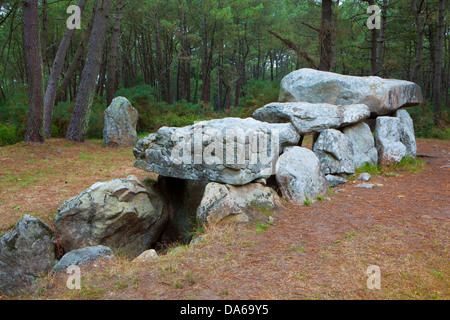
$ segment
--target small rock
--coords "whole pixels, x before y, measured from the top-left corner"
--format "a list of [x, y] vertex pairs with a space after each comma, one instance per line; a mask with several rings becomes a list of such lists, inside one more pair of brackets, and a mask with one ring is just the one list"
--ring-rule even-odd
[[205, 239], [205, 236], [204, 235], [200, 235], [198, 236], [197, 236], [191, 240], [190, 244], [197, 244], [201, 242]]
[[371, 175], [368, 173], [363, 173], [359, 175], [356, 180], [359, 181], [366, 181], [366, 182], [370, 180], [371, 179]]
[[326, 175], [325, 177], [328, 182], [330, 187], [336, 187], [347, 183], [349, 181], [344, 178], [338, 176], [332, 175], [328, 174], [330, 175]]
[[145, 251], [132, 261], [134, 262], [147, 263], [159, 258], [158, 254], [157, 253], [154, 249], [150, 249]]
[[110, 248], [105, 246], [99, 245], [100, 246], [86, 247], [80, 249], [74, 250], [64, 255], [61, 259], [55, 266], [52, 271], [55, 272], [65, 272], [69, 266], [74, 265], [83, 265], [97, 260], [101, 258], [105, 258], [109, 259], [115, 256]]
[[375, 188], [378, 186], [374, 184], [363, 183], [355, 186], [353, 187], [355, 188], [363, 188], [368, 189]]

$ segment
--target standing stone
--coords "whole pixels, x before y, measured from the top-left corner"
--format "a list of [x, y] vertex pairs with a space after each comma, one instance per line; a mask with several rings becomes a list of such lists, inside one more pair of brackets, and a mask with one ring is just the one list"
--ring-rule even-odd
[[30, 293], [35, 289], [34, 282], [40, 276], [45, 274], [50, 271], [56, 262], [55, 252], [54, 235], [52, 230], [42, 221], [28, 215], [24, 215], [16, 224], [13, 229], [0, 238], [0, 290], [7, 295], [13, 296]]
[[207, 185], [204, 194], [203, 198], [197, 210], [197, 220], [204, 223], [217, 223], [222, 221], [245, 222], [250, 221], [250, 209], [257, 209], [261, 207], [266, 207], [275, 208], [275, 203], [278, 198], [274, 190], [259, 183], [253, 183], [242, 186], [235, 186], [216, 183], [212, 182]]
[[362, 122], [351, 126], [347, 127], [342, 130], [345, 136], [349, 138], [353, 145], [354, 155], [354, 162], [355, 168], [359, 168], [366, 163], [373, 164], [377, 164], [378, 160], [378, 153], [375, 147], [375, 142], [372, 133], [368, 124]]
[[413, 121], [409, 113], [404, 109], [396, 110], [395, 117], [399, 118], [401, 123], [400, 132], [400, 141], [404, 144], [407, 149], [407, 155], [412, 156], [410, 157], [415, 157], [417, 153], [417, 146], [416, 141]]
[[55, 222], [56, 233], [63, 246], [65, 252], [89, 246], [105, 245], [114, 249], [118, 249], [130, 256], [135, 256], [148, 249], [158, 238], [167, 221], [167, 216], [163, 213], [164, 201], [160, 194], [151, 186], [146, 186], [136, 176], [130, 176], [125, 179], [117, 179], [106, 182], [100, 182], [83, 191], [77, 196], [68, 200], [59, 207]]
[[104, 111], [104, 130], [103, 132], [104, 146], [109, 147], [127, 147], [136, 145], [138, 139], [136, 129], [138, 118], [138, 112], [125, 97], [117, 97], [112, 102], [110, 106]]
[[305, 200], [315, 201], [318, 195], [325, 196], [328, 190], [328, 183], [322, 170], [321, 164], [315, 153], [308, 149], [300, 147], [288, 147], [280, 157], [278, 163], [278, 172], [276, 175], [276, 180], [282, 193], [289, 202], [299, 205], [303, 205]]
[[355, 172], [354, 160], [354, 154], [352, 142], [340, 131], [333, 129], [329, 129], [324, 131], [320, 134], [313, 147], [314, 152], [320, 161], [325, 174], [351, 174]]
[[378, 161], [380, 165], [387, 166], [394, 163], [398, 163], [404, 158], [407, 153], [407, 149], [404, 144], [400, 141], [401, 123], [400, 118], [390, 117], [378, 117], [376, 121], [375, 136], [375, 142], [378, 153]]
[[408, 107], [417, 105], [421, 103], [423, 99], [421, 89], [417, 84], [407, 81], [391, 79], [383, 79], [375, 76], [365, 77], [351, 76], [309, 69], [300, 69], [289, 74], [282, 80], [280, 92], [279, 102], [296, 102], [327, 103], [337, 105], [366, 104], [373, 115], [386, 115], [391, 113], [402, 107]]

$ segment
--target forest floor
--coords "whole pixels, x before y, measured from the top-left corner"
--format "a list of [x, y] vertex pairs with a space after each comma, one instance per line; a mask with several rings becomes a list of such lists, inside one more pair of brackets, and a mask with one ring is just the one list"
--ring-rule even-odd
[[[423, 158], [425, 169], [414, 172], [406, 170], [373, 176], [371, 183], [379, 184], [375, 189], [353, 188], [358, 182], [351, 182], [330, 192], [330, 201], [318, 201], [310, 206], [297, 207], [283, 202], [280, 208], [273, 212], [274, 225], [251, 224], [207, 227], [202, 242], [172, 250], [151, 263], [139, 264], [120, 257], [82, 268], [82, 290], [69, 290], [66, 286], [67, 274], [54, 275], [43, 278], [39, 289], [32, 295], [20, 298], [27, 299], [156, 299], [162, 300], [267, 299], [450, 299], [450, 168], [441, 168], [450, 164], [450, 141], [418, 140], [418, 153], [436, 156]], [[28, 213], [43, 220], [51, 226], [59, 206], [65, 201], [98, 181], [105, 181], [134, 174], [142, 178], [150, 175], [133, 167], [132, 148], [114, 149], [103, 148], [100, 141], [89, 141], [83, 144], [72, 143], [65, 140], [52, 139], [39, 147], [23, 143], [0, 148], [0, 235], [8, 231], [23, 214]], [[381, 269], [381, 290], [369, 289], [367, 285], [367, 268], [374, 265]]]

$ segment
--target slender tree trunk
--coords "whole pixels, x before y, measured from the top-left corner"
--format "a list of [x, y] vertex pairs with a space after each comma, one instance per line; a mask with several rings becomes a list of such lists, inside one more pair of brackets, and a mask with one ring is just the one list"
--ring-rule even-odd
[[107, 105], [110, 105], [114, 97], [116, 85], [117, 56], [119, 51], [119, 44], [121, 27], [122, 13], [123, 4], [122, 0], [118, 0], [115, 6], [116, 10], [116, 14], [115, 21], [111, 43], [111, 47], [109, 55], [108, 68], [107, 74], [108, 78], [106, 94], [107, 98]]
[[444, 35], [445, 5], [445, 0], [439, 0], [439, 22], [437, 32], [437, 40], [435, 58], [435, 68], [433, 86], [434, 113], [434, 122], [437, 126], [441, 119], [441, 105], [442, 101], [441, 96], [441, 83], [442, 67], [443, 45]]
[[94, 20], [92, 35], [88, 47], [87, 59], [83, 70], [73, 112], [66, 135], [66, 139], [77, 142], [83, 142], [85, 141], [89, 117], [95, 92], [95, 83], [98, 77], [102, 54], [105, 42], [106, 34], [111, 6], [111, 0], [104, 0], [99, 2]]
[[164, 70], [163, 59], [161, 43], [160, 32], [159, 23], [157, 15], [155, 13], [155, 44], [157, 71], [157, 76], [158, 86], [160, 90], [161, 100], [166, 101], [167, 103], [167, 98], [166, 94], [164, 78]]
[[54, 105], [62, 100], [63, 95], [70, 83], [73, 76], [79, 65], [86, 46], [90, 38], [92, 30], [94, 20], [95, 16], [95, 10], [91, 17], [86, 30], [83, 35], [81, 42], [78, 47], [76, 52], [72, 59], [70, 66], [67, 70], [59, 88], [57, 89], [55, 101]]
[[[51, 138], [52, 117], [53, 107], [55, 103], [58, 81], [62, 71], [67, 53], [69, 49], [72, 37], [76, 29], [69, 29], [67, 28], [64, 34], [55, 57], [48, 81], [47, 88], [45, 94], [44, 100], [45, 112], [45, 134], [47, 138]], [[78, 6], [83, 12], [87, 0], [79, 0]]]
[[322, 0], [322, 14], [321, 27], [319, 36], [320, 46], [320, 60], [319, 64], [318, 69], [322, 71], [329, 71], [331, 67], [332, 47], [331, 48], [332, 42], [332, 0]]
[[414, 65], [413, 70], [411, 77], [411, 81], [417, 83], [420, 71], [422, 65], [423, 51], [423, 31], [422, 18], [421, 11], [424, 0], [421, 0], [421, 3], [418, 9], [417, 4], [417, 0], [411, 0], [411, 9], [415, 17], [416, 31], [417, 35], [416, 52]]
[[381, 27], [377, 41], [376, 58], [376, 73], [378, 73], [381, 67], [382, 54], [383, 50], [384, 40], [385, 42], [384, 36], [386, 27], [387, 19], [387, 2], [388, 1], [384, 0], [383, 5], [381, 11]]
[[43, 111], [44, 113], [43, 88], [41, 50], [39, 43], [39, 27], [38, 0], [23, 0], [23, 46], [28, 84], [28, 114], [25, 138], [25, 142], [44, 142], [43, 126], [44, 122]]
[[202, 62], [202, 69], [201, 73], [202, 83], [202, 89], [201, 100], [206, 104], [210, 104], [211, 88], [211, 77], [212, 61], [212, 57], [214, 48], [214, 41], [215, 25], [209, 38], [209, 44], [210, 48], [208, 54], [208, 42], [207, 21], [204, 16], [202, 19], [202, 52], [201, 56]]
[[47, 63], [47, 59], [46, 55], [47, 49], [48, 25], [48, 4], [47, 0], [42, 0], [42, 26], [40, 42], [41, 47], [41, 51], [42, 63], [43, 72], [45, 75], [45, 70]]

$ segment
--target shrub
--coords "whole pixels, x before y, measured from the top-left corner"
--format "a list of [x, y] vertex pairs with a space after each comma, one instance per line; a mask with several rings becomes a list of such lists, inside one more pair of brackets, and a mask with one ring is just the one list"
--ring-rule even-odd
[[268, 81], [256, 80], [249, 80], [243, 89], [244, 97], [240, 99], [240, 103], [239, 107], [233, 110], [232, 115], [237, 117], [246, 118], [251, 116], [255, 110], [260, 108], [269, 103], [273, 102], [278, 101], [280, 86], [278, 81], [272, 82]]
[[448, 111], [443, 108], [441, 116], [441, 121], [440, 125], [436, 126], [433, 119], [433, 107], [427, 99], [421, 105], [413, 107], [407, 109], [413, 119], [416, 136], [419, 138], [437, 139], [446, 140], [450, 139], [450, 115]]
[[14, 144], [21, 141], [23, 136], [19, 135], [16, 127], [9, 125], [0, 123], [0, 147], [2, 146]]

